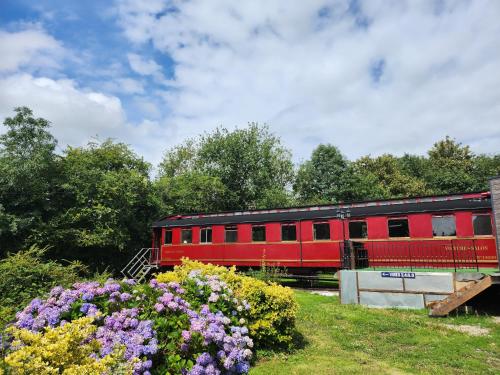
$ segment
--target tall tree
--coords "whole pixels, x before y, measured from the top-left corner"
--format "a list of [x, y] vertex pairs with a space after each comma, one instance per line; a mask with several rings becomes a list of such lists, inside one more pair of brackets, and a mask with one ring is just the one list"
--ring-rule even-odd
[[429, 164], [428, 160], [425, 156], [417, 155], [413, 155], [405, 153], [403, 156], [398, 159], [402, 172], [410, 176], [416, 177], [416, 178], [424, 180], [426, 175]]
[[299, 167], [294, 186], [294, 190], [297, 195], [300, 202], [306, 204], [310, 204], [330, 202], [336, 202], [345, 199], [344, 192], [346, 188], [347, 178], [346, 174], [349, 164], [348, 160], [342, 155], [338, 148], [332, 145], [320, 145], [312, 152], [311, 159], [305, 162]]
[[350, 192], [353, 200], [376, 199], [386, 199], [391, 198], [424, 195], [429, 193], [425, 183], [422, 179], [407, 173], [401, 168], [398, 158], [388, 154], [386, 154], [373, 158], [367, 156], [359, 159], [353, 163], [349, 172], [350, 184]]
[[425, 178], [432, 191], [437, 194], [443, 194], [472, 191], [475, 190], [476, 182], [473, 174], [474, 170], [474, 166], [475, 156], [467, 145], [463, 145], [455, 140], [447, 136], [444, 140], [436, 142], [428, 152], [429, 160], [429, 168], [427, 169]]
[[53, 203], [55, 198], [58, 174], [58, 158], [55, 153], [56, 141], [49, 131], [50, 124], [47, 120], [40, 118], [35, 118], [32, 111], [26, 107], [20, 107], [15, 109], [16, 116], [5, 118], [4, 125], [8, 130], [0, 137], [0, 252], [18, 249], [35, 240], [34, 232], [43, 226], [46, 221], [56, 212], [57, 208]]
[[206, 175], [196, 171], [188, 171], [186, 172], [172, 176], [165, 175], [157, 180], [155, 186], [156, 193], [159, 199], [160, 208], [163, 214], [172, 213], [184, 213], [207, 212], [217, 211], [222, 205], [227, 194], [226, 188], [219, 178]]
[[195, 139], [188, 139], [182, 144], [175, 146], [166, 152], [163, 159], [159, 165], [159, 172], [161, 177], [172, 177], [179, 176], [197, 169], [197, 153], [200, 146]]
[[[288, 204], [290, 197], [288, 190], [293, 180], [293, 166], [290, 152], [282, 146], [279, 139], [270, 133], [267, 127], [252, 123], [246, 128], [232, 131], [222, 128], [218, 128], [212, 133], [201, 136], [196, 140], [192, 140], [167, 152], [160, 166], [160, 178], [167, 176], [171, 177], [190, 173], [197, 178], [210, 177], [219, 181], [224, 187], [224, 197], [210, 205], [213, 209], [222, 210], [256, 208]], [[185, 189], [183, 194], [188, 195], [191, 207], [204, 207], [206, 202], [200, 201], [194, 204], [193, 199], [206, 199], [190, 189]], [[185, 207], [186, 211], [191, 208]]]
[[490, 155], [480, 154], [475, 157], [474, 162], [474, 166], [472, 174], [473, 175], [474, 183], [472, 189], [476, 191], [489, 189], [489, 178], [500, 175], [500, 154]]
[[128, 256], [138, 248], [148, 246], [150, 240], [151, 222], [157, 215], [152, 186], [149, 176], [151, 165], [131, 151], [127, 145], [109, 140], [102, 143], [90, 143], [87, 147], [69, 148], [65, 150], [62, 166], [63, 175], [60, 195], [64, 201], [59, 208], [59, 214], [51, 220], [49, 230], [43, 234], [58, 251], [60, 256], [71, 259], [80, 259], [93, 266], [119, 265], [127, 260]]

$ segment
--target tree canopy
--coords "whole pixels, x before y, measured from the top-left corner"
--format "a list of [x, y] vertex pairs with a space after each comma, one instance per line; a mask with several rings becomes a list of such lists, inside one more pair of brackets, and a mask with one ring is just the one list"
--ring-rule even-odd
[[16, 116], [5, 120], [4, 124], [8, 130], [0, 138], [0, 251], [3, 255], [8, 251], [26, 248], [32, 245], [49, 246], [48, 254], [66, 259], [80, 259], [93, 266], [120, 264], [125, 258], [117, 258], [117, 253], [132, 252], [148, 243], [150, 239], [150, 223], [158, 213], [150, 177], [151, 166], [132, 152], [127, 145], [109, 140], [99, 143], [94, 142], [85, 147], [68, 147], [61, 156], [55, 153], [56, 141], [49, 131], [50, 123], [46, 120], [33, 117], [32, 111], [25, 107], [16, 109]]
[[74, 258], [63, 249], [75, 249], [87, 258], [96, 261], [100, 258], [109, 261], [109, 255], [113, 256], [114, 250], [119, 252], [130, 251], [143, 246], [149, 241], [150, 222], [154, 216], [158, 214], [154, 200], [152, 186], [149, 176], [151, 165], [131, 151], [127, 145], [107, 140], [101, 143], [92, 142], [85, 147], [67, 148], [61, 161], [60, 202], [58, 212], [49, 223], [49, 226], [41, 238], [47, 238], [50, 244], [58, 249], [68, 257]]
[[474, 154], [469, 147], [448, 137], [435, 143], [429, 151], [427, 157], [407, 154], [399, 157], [388, 154], [375, 157], [364, 156], [354, 161], [343, 160], [339, 151], [333, 146], [319, 145], [312, 153], [311, 159], [300, 165], [294, 187], [300, 203], [307, 204], [321, 202], [325, 200], [330, 202], [381, 199], [478, 191], [488, 189], [488, 178], [500, 174], [500, 155]]
[[[283, 147], [279, 139], [270, 133], [267, 127], [252, 123], [247, 128], [230, 131], [224, 128], [217, 128], [214, 132], [200, 136], [198, 139], [189, 141], [168, 151], [160, 165], [160, 183], [166, 189], [172, 190], [170, 185], [179, 185], [179, 178], [199, 191], [194, 185], [205, 186], [206, 194], [192, 193], [190, 189], [178, 189], [175, 194], [178, 200], [186, 200], [187, 193], [190, 204], [184, 208], [184, 212], [202, 209], [215, 210], [226, 210], [256, 208], [289, 204], [291, 196], [289, 189], [293, 181], [294, 174], [290, 151]], [[223, 192], [224, 199], [213, 199]]]
[[312, 152], [311, 159], [299, 166], [294, 188], [299, 200], [305, 203], [316, 203], [335, 202], [345, 199], [346, 194], [347, 174], [349, 170], [349, 161], [343, 156], [338, 148], [332, 145], [320, 145]]
[[56, 141], [49, 131], [50, 123], [45, 119], [33, 117], [32, 111], [26, 107], [20, 107], [15, 109], [16, 116], [6, 118], [4, 123], [8, 131], [0, 136], [0, 254], [10, 247], [29, 245], [33, 238], [34, 231], [43, 226], [55, 212], [56, 208], [53, 203], [57, 192], [57, 181], [59, 172], [58, 163], [58, 158], [55, 153]]
[[50, 121], [36, 117], [28, 107], [15, 108], [15, 115], [4, 120], [6, 131], [0, 137], [0, 257], [6, 253], [35, 245], [51, 248], [45, 254], [62, 259], [80, 260], [95, 269], [109, 265], [116, 271], [139, 247], [150, 247], [151, 222], [167, 214], [262, 208], [307, 204], [479, 191], [488, 188], [488, 178], [500, 174], [500, 155], [475, 154], [470, 148], [449, 137], [435, 143], [425, 155], [395, 155], [364, 156], [352, 161], [347, 159], [335, 145], [319, 144], [309, 159], [294, 167], [291, 153], [267, 127], [252, 122], [246, 127], [234, 130], [219, 128], [167, 150], [158, 168], [158, 176], [152, 177], [152, 166], [125, 144], [111, 140], [90, 143], [82, 147], [69, 147], [56, 153], [57, 141], [50, 132]]

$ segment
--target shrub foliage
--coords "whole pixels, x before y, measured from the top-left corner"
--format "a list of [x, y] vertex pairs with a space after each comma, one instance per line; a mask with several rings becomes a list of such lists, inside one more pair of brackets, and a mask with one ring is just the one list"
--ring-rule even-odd
[[0, 260], [0, 327], [13, 318], [16, 311], [22, 309], [30, 300], [47, 292], [53, 287], [57, 285], [68, 286], [77, 281], [85, 271], [85, 267], [77, 262], [70, 263], [65, 266], [53, 261], [48, 261], [42, 260], [46, 250], [33, 246], [27, 250], [21, 251], [10, 255], [6, 258]]
[[[174, 271], [161, 274], [146, 284], [138, 284], [133, 280], [84, 281], [72, 283], [83, 269], [78, 263], [65, 267], [53, 262], [44, 263], [38, 260], [45, 250], [32, 248], [25, 252], [18, 253], [0, 263], [0, 267], [7, 267], [0, 276], [2, 300], [12, 306], [25, 305], [0, 337], [0, 372], [26, 374], [160, 374], [246, 374], [249, 370], [255, 341], [260, 348], [288, 347], [291, 343], [297, 307], [292, 291], [288, 288], [239, 274], [232, 268], [208, 265], [186, 259]], [[34, 298], [26, 306], [26, 300], [37, 294], [45, 298]], [[51, 287], [50, 292], [43, 292]]]
[[[96, 282], [80, 282], [67, 289], [57, 286], [50, 291], [47, 299], [34, 298], [23, 310], [16, 314], [16, 320], [7, 331], [8, 346], [5, 367], [10, 371], [21, 373], [31, 366], [41, 369], [36, 374], [69, 373], [80, 366], [90, 366], [86, 373], [93, 374], [92, 366], [107, 369], [96, 373], [118, 373], [117, 367], [122, 372], [133, 374], [245, 374], [249, 370], [253, 344], [246, 326], [250, 305], [234, 296], [229, 286], [216, 275], [203, 275], [201, 271], [191, 270], [181, 285], [175, 282], [162, 283], [154, 279], [147, 284], [136, 284], [134, 280], [124, 280], [120, 282], [110, 279], [103, 284]], [[82, 326], [78, 337], [69, 337], [78, 326]], [[83, 352], [97, 361], [82, 361]], [[63, 358], [56, 353], [65, 350], [70, 352]], [[76, 343], [84, 343], [81, 347]]]
[[114, 351], [98, 360], [99, 344], [96, 339], [91, 339], [96, 330], [96, 326], [92, 324], [93, 318], [89, 317], [82, 317], [64, 325], [53, 328], [48, 328], [41, 333], [33, 332], [27, 329], [21, 329], [14, 326], [8, 330], [13, 338], [12, 346], [19, 349], [11, 352], [5, 359], [5, 363], [12, 372], [18, 374], [27, 374], [50, 375], [60, 374], [69, 375], [78, 375], [82, 374], [95, 375], [107, 373], [120, 374], [131, 374], [133, 369], [131, 364], [123, 363], [123, 348], [119, 347]]
[[236, 297], [249, 303], [250, 309], [246, 315], [251, 336], [254, 340], [256, 346], [261, 348], [290, 347], [295, 327], [295, 320], [298, 307], [291, 289], [276, 284], [263, 281], [237, 273], [234, 267], [228, 268], [191, 260], [184, 258], [181, 266], [176, 266], [173, 271], [168, 272], [157, 275], [158, 280], [164, 282], [178, 281], [182, 285], [186, 282], [191, 271], [198, 270], [204, 275], [218, 275], [233, 290]]

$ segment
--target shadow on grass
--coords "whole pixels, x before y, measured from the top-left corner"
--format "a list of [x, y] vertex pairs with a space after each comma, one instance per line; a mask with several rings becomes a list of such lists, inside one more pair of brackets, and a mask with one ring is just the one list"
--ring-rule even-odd
[[254, 357], [254, 362], [260, 359], [265, 358], [276, 356], [281, 356], [285, 357], [305, 348], [309, 345], [309, 343], [303, 334], [297, 330], [294, 330], [292, 337], [292, 342], [290, 346], [281, 346], [267, 347], [259, 349]]
[[298, 350], [304, 349], [309, 343], [309, 342], [303, 334], [297, 330], [294, 330], [294, 332], [292, 336], [292, 345], [290, 349], [289, 350], [290, 352], [294, 352]]

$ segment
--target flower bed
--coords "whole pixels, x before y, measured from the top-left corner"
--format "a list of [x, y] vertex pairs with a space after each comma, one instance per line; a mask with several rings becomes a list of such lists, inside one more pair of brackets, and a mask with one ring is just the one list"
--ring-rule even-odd
[[[110, 365], [116, 366], [116, 357], [121, 364], [120, 373], [147, 374], [151, 373], [190, 374], [243, 374], [249, 371], [253, 343], [246, 325], [251, 306], [247, 301], [236, 298], [228, 285], [216, 275], [204, 275], [201, 271], [191, 270], [180, 286], [177, 282], [162, 283], [154, 279], [147, 284], [137, 284], [132, 280], [116, 281], [111, 279], [103, 284], [96, 282], [75, 283], [72, 289], [53, 288], [46, 300], [35, 299], [22, 311], [17, 314], [15, 323], [7, 330], [14, 339], [5, 358], [6, 365], [14, 372], [22, 372], [30, 369], [34, 363], [44, 363], [47, 367], [40, 374], [50, 374], [52, 368], [60, 368], [56, 358], [36, 349], [43, 342], [48, 342], [58, 335], [67, 335], [67, 331], [61, 330], [67, 325], [90, 324], [95, 328], [82, 330], [86, 334], [78, 340], [83, 349], [92, 342], [86, 353], [97, 363], [85, 363], [91, 367], [109, 363], [107, 371], [112, 373]], [[103, 373], [99, 370], [87, 373]], [[82, 318], [91, 320], [81, 322]], [[62, 369], [69, 368], [67, 363]]]
[[167, 282], [178, 282], [182, 285], [189, 282], [190, 275], [193, 270], [204, 275], [216, 275], [228, 285], [234, 292], [235, 297], [248, 303], [250, 308], [240, 312], [247, 320], [247, 325], [251, 336], [258, 348], [274, 350], [278, 348], [290, 348], [292, 344], [292, 339], [295, 328], [295, 320], [298, 308], [292, 289], [273, 283], [269, 283], [238, 273], [234, 267], [230, 268], [208, 264], [183, 258], [181, 266], [176, 266], [173, 271], [157, 275], [158, 281]]

